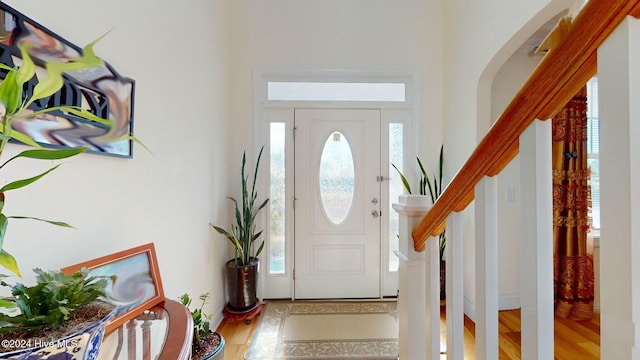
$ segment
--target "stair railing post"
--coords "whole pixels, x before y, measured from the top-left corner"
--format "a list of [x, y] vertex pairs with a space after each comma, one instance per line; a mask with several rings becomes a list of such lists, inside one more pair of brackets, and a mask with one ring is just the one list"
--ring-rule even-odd
[[393, 203], [393, 208], [399, 215], [399, 250], [395, 252], [399, 259], [399, 284], [398, 303], [399, 325], [399, 360], [430, 359], [427, 355], [427, 317], [425, 279], [425, 252], [415, 252], [412, 231], [418, 225], [430, 208], [430, 201], [426, 196], [418, 195], [400, 195], [398, 203]]
[[448, 360], [464, 360], [464, 291], [463, 286], [464, 280], [463, 267], [464, 257], [463, 245], [464, 235], [463, 229], [464, 213], [454, 211], [447, 217], [446, 224], [447, 233], [446, 260], [446, 328], [447, 335], [446, 344], [446, 352]]
[[521, 297], [522, 301], [521, 320], [521, 351], [523, 360], [546, 360], [554, 358], [554, 305], [553, 282], [553, 219], [552, 190], [551, 121], [536, 120], [520, 135], [520, 173], [522, 210], [521, 263]]
[[600, 208], [601, 222], [600, 239], [601, 354], [601, 359], [640, 359], [640, 193], [638, 189], [640, 182], [640, 163], [638, 159], [640, 152], [640, 20], [627, 16], [598, 50], [598, 71], [600, 134], [600, 189], [601, 199]]
[[498, 321], [498, 194], [497, 177], [485, 177], [475, 186], [475, 222], [476, 244], [475, 249], [476, 303], [476, 324], [475, 328], [476, 346], [476, 360], [483, 360], [499, 359]]

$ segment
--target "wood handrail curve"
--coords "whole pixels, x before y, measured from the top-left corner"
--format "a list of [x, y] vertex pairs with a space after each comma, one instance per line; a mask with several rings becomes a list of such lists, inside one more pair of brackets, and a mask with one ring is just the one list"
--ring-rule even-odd
[[474, 199], [474, 188], [483, 176], [494, 176], [504, 169], [519, 152], [519, 135], [536, 119], [545, 120], [551, 118], [597, 71], [597, 49], [627, 15], [640, 17], [640, 0], [590, 0], [574, 20], [568, 35], [557, 47], [546, 54], [534, 71], [449, 184], [431, 209], [412, 233], [415, 251], [424, 251], [426, 239], [430, 236], [436, 236], [444, 229], [446, 219], [451, 212], [464, 210]]

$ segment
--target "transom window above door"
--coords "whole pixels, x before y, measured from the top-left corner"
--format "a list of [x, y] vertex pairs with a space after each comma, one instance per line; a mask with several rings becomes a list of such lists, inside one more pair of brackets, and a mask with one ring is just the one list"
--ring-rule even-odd
[[289, 82], [269, 81], [267, 84], [267, 99], [271, 101], [365, 101], [404, 102], [406, 99], [406, 83], [388, 83], [382, 82], [378, 83], [324, 82]]

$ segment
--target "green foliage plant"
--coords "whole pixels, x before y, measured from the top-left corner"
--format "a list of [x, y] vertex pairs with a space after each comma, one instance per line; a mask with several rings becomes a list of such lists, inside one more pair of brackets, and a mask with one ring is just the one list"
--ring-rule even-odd
[[89, 276], [89, 269], [83, 269], [68, 275], [58, 271], [52, 271], [46, 272], [40, 269], [34, 269], [36, 276], [36, 284], [32, 286], [26, 286], [19, 282], [13, 286], [1, 280], [0, 285], [10, 287], [12, 296], [3, 298], [0, 305], [11, 310], [16, 310], [20, 314], [12, 315], [15, 311], [0, 314], [0, 321], [3, 325], [0, 329], [0, 333], [37, 330], [42, 328], [55, 329], [61, 326], [65, 321], [69, 319], [82, 307], [106, 296], [105, 291], [108, 280], [104, 277]]
[[227, 197], [234, 203], [235, 209], [235, 224], [231, 224], [229, 231], [215, 225], [211, 225], [217, 232], [225, 236], [234, 247], [235, 254], [234, 258], [236, 266], [245, 266], [250, 264], [251, 260], [258, 257], [263, 250], [265, 243], [263, 239], [256, 250], [255, 249], [256, 242], [264, 231], [255, 232], [256, 226], [255, 221], [258, 214], [267, 204], [269, 200], [268, 198], [258, 205], [256, 203], [257, 197], [256, 184], [261, 157], [264, 149], [264, 145], [260, 150], [256, 163], [250, 193], [248, 188], [249, 182], [249, 176], [245, 173], [246, 159], [246, 152], [243, 152], [241, 172], [242, 197], [240, 201], [232, 197]]
[[[443, 189], [443, 146], [442, 144], [439, 155], [439, 162], [438, 173], [433, 175], [432, 181], [429, 177], [419, 157], [416, 157], [417, 163], [420, 170], [419, 189], [419, 195], [427, 195], [427, 189], [433, 204], [437, 201], [441, 194]], [[446, 247], [446, 230], [443, 230], [443, 232], [439, 234], [439, 259], [442, 261]], [[391, 164], [398, 173], [405, 189], [408, 194], [412, 194], [411, 186], [407, 178], [398, 168], [395, 164]]]
[[[202, 311], [210, 296], [210, 293], [204, 293], [199, 296], [201, 302], [200, 306], [191, 311], [191, 315], [193, 320], [194, 334], [192, 341], [192, 347], [199, 350], [202, 346], [202, 341], [210, 332], [210, 320], [212, 316], [211, 314], [207, 314]], [[190, 308], [192, 301], [191, 297], [186, 293], [179, 297], [182, 304], [188, 308]]]
[[[63, 85], [63, 77], [65, 72], [73, 72], [103, 64], [102, 60], [95, 55], [93, 47], [104, 35], [84, 47], [81, 56], [69, 59], [64, 62], [45, 62], [46, 74], [35, 86], [31, 94], [24, 91], [25, 84], [36, 75], [36, 67], [33, 60], [29, 54], [30, 45], [24, 44], [20, 46], [22, 61], [20, 66], [10, 67], [4, 64], [0, 64], [0, 70], [6, 71], [6, 75], [0, 84], [0, 157], [4, 153], [5, 145], [12, 139], [32, 147], [33, 149], [23, 151], [0, 164], [0, 170], [16, 159], [23, 158], [46, 160], [56, 160], [68, 158], [84, 152], [87, 148], [63, 149], [45, 149], [28, 135], [12, 128], [12, 123], [19, 119], [31, 118], [54, 111], [68, 113], [82, 118], [90, 122], [99, 123], [113, 129], [113, 120], [98, 117], [80, 106], [56, 106], [34, 111], [27, 109], [36, 101], [46, 99], [60, 90]], [[4, 208], [6, 197], [6, 192], [22, 188], [40, 179], [56, 169], [60, 165], [56, 165], [42, 173], [29, 178], [9, 182], [0, 188], [0, 265], [15, 274], [21, 276], [16, 259], [4, 249], [4, 241], [9, 219], [29, 219], [47, 222], [56, 226], [71, 227], [68, 223], [23, 216], [8, 216], [4, 214]], [[134, 137], [128, 136], [132, 139], [137, 141]]]

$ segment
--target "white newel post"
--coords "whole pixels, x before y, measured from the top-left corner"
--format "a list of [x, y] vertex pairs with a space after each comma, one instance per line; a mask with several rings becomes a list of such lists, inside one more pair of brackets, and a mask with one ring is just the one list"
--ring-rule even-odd
[[640, 179], [640, 78], [640, 21], [628, 16], [598, 49], [598, 73], [600, 124], [600, 157], [601, 225], [600, 238], [601, 352], [601, 359], [640, 359], [640, 193], [639, 189]]
[[430, 201], [426, 196], [416, 195], [401, 195], [398, 203], [394, 203], [393, 207], [399, 215], [399, 250], [395, 252], [399, 259], [399, 288], [398, 301], [399, 323], [399, 360], [428, 359], [426, 342], [427, 337], [425, 273], [425, 252], [416, 252], [413, 245], [412, 232], [422, 219], [430, 208]]

